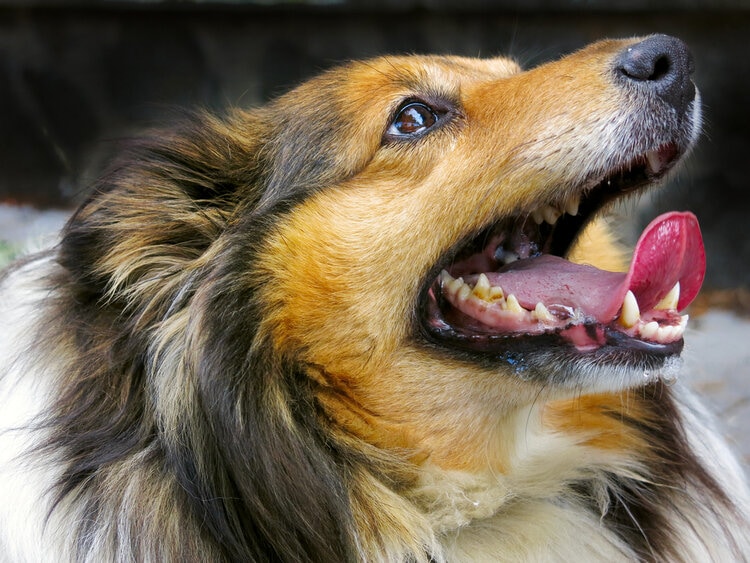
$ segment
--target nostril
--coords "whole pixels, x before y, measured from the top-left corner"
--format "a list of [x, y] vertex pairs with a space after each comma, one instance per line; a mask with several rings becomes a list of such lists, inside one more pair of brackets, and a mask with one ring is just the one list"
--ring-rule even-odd
[[654, 35], [623, 50], [616, 60], [616, 69], [631, 87], [636, 83], [640, 91], [654, 93], [679, 111], [684, 111], [690, 101], [694, 98], [695, 90], [691, 77], [693, 70], [693, 58], [687, 46], [681, 40], [665, 35]]
[[668, 56], [664, 55], [655, 60], [653, 72], [646, 80], [659, 80], [668, 75], [671, 69], [671, 62]]
[[666, 77], [670, 72], [673, 66], [669, 56], [665, 54], [654, 58], [639, 53], [625, 58], [620, 67], [620, 71], [628, 78], [641, 81], [659, 81]]

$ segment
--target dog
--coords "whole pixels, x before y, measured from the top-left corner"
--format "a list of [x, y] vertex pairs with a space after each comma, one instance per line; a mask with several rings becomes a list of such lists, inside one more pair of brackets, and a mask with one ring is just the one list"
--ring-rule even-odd
[[0, 281], [0, 397], [0, 549], [4, 561], [368, 561], [739, 561], [750, 555], [749, 495], [743, 472], [706, 410], [677, 377], [687, 316], [681, 313], [699, 292], [706, 261], [697, 220], [689, 212], [672, 212], [653, 219], [629, 256], [606, 217], [612, 206], [660, 183], [693, 147], [701, 127], [700, 94], [692, 82], [693, 62], [686, 44], [669, 36], [600, 41], [560, 59], [523, 72], [510, 58], [476, 59], [448, 56], [396, 56], [346, 64], [323, 73], [258, 109], [190, 113], [172, 125], [126, 143], [64, 228], [58, 246], [13, 264]]

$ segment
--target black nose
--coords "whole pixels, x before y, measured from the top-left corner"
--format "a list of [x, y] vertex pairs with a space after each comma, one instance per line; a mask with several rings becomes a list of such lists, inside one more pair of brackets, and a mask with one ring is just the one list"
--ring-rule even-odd
[[695, 87], [691, 79], [694, 68], [693, 56], [687, 46], [679, 39], [665, 35], [654, 35], [623, 50], [618, 57], [616, 67], [628, 84], [644, 91], [649, 91], [657, 95], [677, 110], [680, 115], [686, 111], [688, 105], [695, 97]]

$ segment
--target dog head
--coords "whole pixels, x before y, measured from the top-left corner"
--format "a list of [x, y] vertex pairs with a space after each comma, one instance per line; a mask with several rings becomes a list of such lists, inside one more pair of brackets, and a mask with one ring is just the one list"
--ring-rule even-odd
[[[680, 352], [685, 319], [676, 314], [696, 295], [703, 273], [701, 240], [693, 219], [679, 214], [662, 217], [643, 234], [627, 275], [601, 272], [623, 269], [621, 254], [596, 218], [612, 202], [658, 182], [689, 149], [699, 128], [699, 108], [690, 74], [690, 58], [682, 45], [659, 36], [642, 41], [611, 41], [597, 44], [563, 59], [524, 73], [506, 59], [482, 61], [453, 58], [388, 58], [350, 66], [290, 94], [291, 99], [310, 99], [306, 89], [328, 93], [331, 79], [343, 87], [315, 109], [326, 123], [331, 113], [349, 118], [331, 159], [346, 162], [341, 178], [308, 197], [272, 229], [263, 252], [260, 290], [273, 345], [295, 357], [320, 383], [320, 396], [332, 414], [372, 439], [373, 420], [388, 421], [376, 439], [410, 444], [415, 433], [421, 446], [430, 440], [425, 433], [444, 438], [456, 431], [464, 436], [480, 420], [491, 420], [511, 406], [534, 400], [542, 387], [552, 396], [584, 391], [618, 390], [651, 382]], [[641, 318], [624, 319], [623, 302], [635, 297]], [[679, 281], [684, 291], [669, 304], [658, 304]], [[459, 447], [441, 447], [461, 460], [472, 457]], [[670, 329], [649, 334], [643, 327], [651, 322]]]
[[[702, 246], [694, 217], [670, 213], [653, 223], [638, 242], [630, 268], [599, 218], [612, 203], [658, 183], [690, 149], [700, 126], [699, 96], [691, 81], [692, 61], [682, 42], [663, 36], [601, 43], [524, 73], [508, 58], [481, 60], [453, 57], [391, 57], [351, 63], [315, 78], [264, 107], [219, 118], [205, 116], [137, 145], [104, 178], [68, 225], [59, 255], [73, 282], [72, 311], [65, 321], [93, 372], [116, 372], [127, 397], [150, 397], [141, 419], [114, 403], [106, 420], [141, 428], [144, 436], [158, 435], [182, 487], [213, 534], [234, 554], [277, 552], [342, 557], [333, 538], [356, 536], [367, 526], [360, 506], [389, 488], [408, 487], [393, 467], [416, 467], [427, 461], [446, 470], [476, 471], [507, 469], [510, 438], [505, 422], [534, 402], [627, 389], [655, 381], [680, 353], [685, 320], [678, 314], [697, 294], [703, 275]], [[81, 385], [73, 382], [60, 403], [71, 436], [78, 424], [98, 424]], [[380, 543], [400, 521], [396, 516], [369, 527]], [[341, 512], [359, 514], [358, 532], [337, 529]], [[365, 456], [374, 478], [366, 488], [359, 477]]]

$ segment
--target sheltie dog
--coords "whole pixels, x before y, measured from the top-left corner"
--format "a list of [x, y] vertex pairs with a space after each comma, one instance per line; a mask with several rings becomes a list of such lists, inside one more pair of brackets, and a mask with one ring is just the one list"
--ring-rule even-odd
[[703, 408], [676, 379], [687, 316], [681, 314], [697, 294], [704, 276], [704, 251], [696, 218], [688, 212], [666, 213], [647, 226], [628, 260], [604, 219], [614, 203], [660, 182], [690, 149], [700, 131], [700, 105], [690, 52], [678, 39], [659, 35], [636, 39], [604, 41], [524, 73], [512, 60], [430, 56], [387, 57], [348, 64], [324, 73], [259, 109], [190, 114], [176, 126], [128, 143], [65, 227], [57, 247], [11, 266], [0, 282], [0, 559], [10, 562], [272, 561], [301, 562], [738, 561], [750, 555], [749, 495], [742, 470]]

